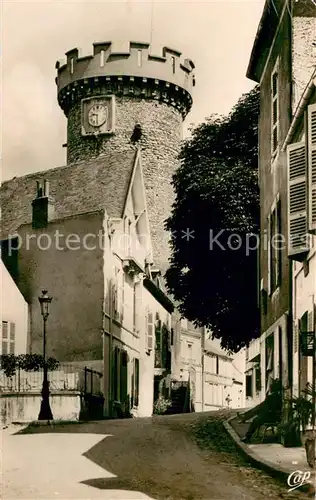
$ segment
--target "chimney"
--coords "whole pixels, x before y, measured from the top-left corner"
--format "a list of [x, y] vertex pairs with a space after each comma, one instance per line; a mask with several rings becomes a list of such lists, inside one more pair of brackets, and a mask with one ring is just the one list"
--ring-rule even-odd
[[38, 180], [36, 186], [36, 197], [32, 203], [32, 227], [36, 229], [41, 228], [47, 227], [48, 223], [53, 217], [53, 206], [52, 201], [49, 196], [49, 182], [45, 179], [42, 185]]

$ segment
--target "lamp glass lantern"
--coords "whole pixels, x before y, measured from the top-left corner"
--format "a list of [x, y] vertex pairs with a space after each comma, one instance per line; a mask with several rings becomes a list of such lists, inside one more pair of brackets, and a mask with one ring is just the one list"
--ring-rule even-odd
[[52, 297], [48, 296], [48, 294], [47, 290], [43, 290], [42, 292], [42, 296], [38, 299], [40, 303], [42, 317], [46, 319], [49, 315], [49, 309], [51, 301], [52, 301]]

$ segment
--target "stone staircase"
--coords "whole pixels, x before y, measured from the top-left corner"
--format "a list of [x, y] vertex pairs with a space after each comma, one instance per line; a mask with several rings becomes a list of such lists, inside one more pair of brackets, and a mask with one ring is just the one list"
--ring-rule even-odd
[[188, 384], [183, 384], [176, 388], [171, 390], [171, 398], [172, 404], [167, 410], [166, 414], [173, 414], [186, 413], [190, 412], [189, 405]]

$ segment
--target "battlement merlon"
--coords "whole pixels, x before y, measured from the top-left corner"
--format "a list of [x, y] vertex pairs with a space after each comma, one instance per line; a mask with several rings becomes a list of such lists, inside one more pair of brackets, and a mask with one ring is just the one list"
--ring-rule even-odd
[[195, 80], [193, 72], [195, 67], [193, 62], [189, 59], [182, 58], [179, 51], [166, 47], [162, 47], [160, 55], [152, 52], [152, 48], [149, 43], [135, 42], [130, 42], [118, 43], [109, 41], [93, 43], [93, 54], [81, 56], [77, 47], [65, 53], [67, 59], [56, 62], [57, 75], [56, 82], [59, 91], [76, 81], [92, 78], [109, 77], [138, 77], [145, 78], [167, 82], [186, 90], [190, 95], [195, 84]]

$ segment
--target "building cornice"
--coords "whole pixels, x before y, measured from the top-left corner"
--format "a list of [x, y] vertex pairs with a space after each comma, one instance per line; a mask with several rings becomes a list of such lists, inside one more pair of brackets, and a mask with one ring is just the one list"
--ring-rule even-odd
[[167, 296], [160, 288], [158, 288], [154, 282], [148, 278], [145, 278], [143, 282], [144, 286], [156, 299], [170, 314], [174, 311], [174, 306], [170, 299]]
[[286, 147], [291, 141], [295, 132], [297, 126], [300, 120], [303, 115], [310, 97], [311, 97], [312, 93], [316, 86], [316, 68], [315, 66], [312, 76], [309, 81], [301, 97], [297, 106], [289, 129], [286, 137], [282, 147], [282, 151], [285, 151]]

